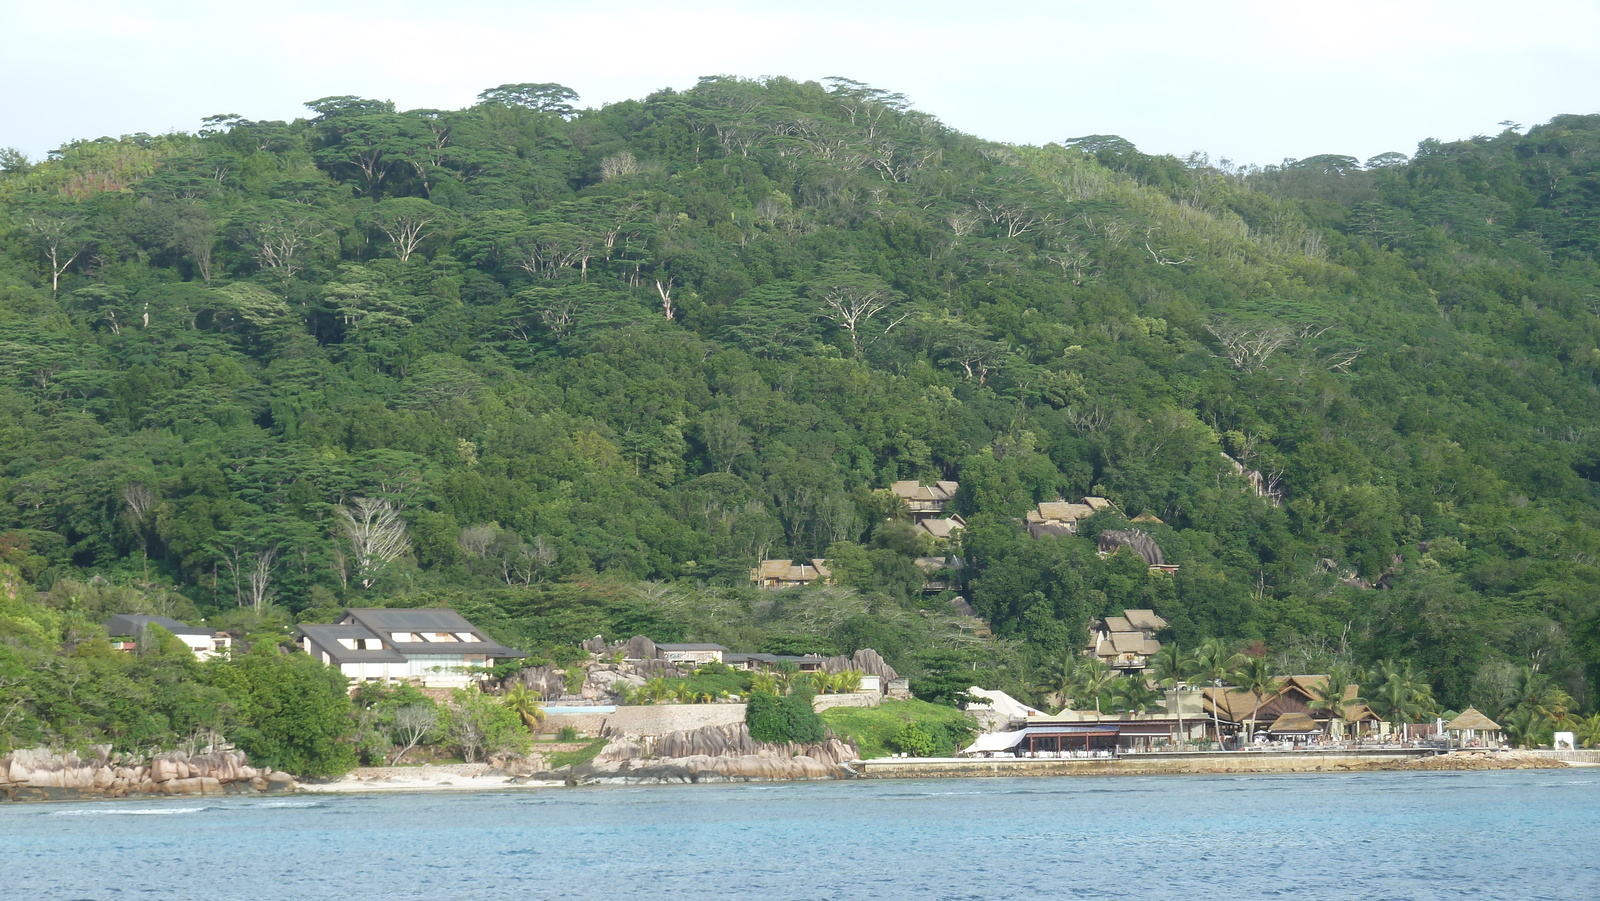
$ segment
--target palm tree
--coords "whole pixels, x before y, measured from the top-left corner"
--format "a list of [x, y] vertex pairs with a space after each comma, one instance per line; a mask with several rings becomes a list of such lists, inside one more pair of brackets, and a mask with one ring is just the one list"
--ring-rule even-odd
[[1173, 642], [1162, 646], [1152, 660], [1152, 675], [1159, 685], [1165, 688], [1176, 688], [1191, 676], [1194, 664], [1193, 658], [1182, 651], [1177, 643]]
[[767, 694], [778, 695], [779, 683], [773, 674], [766, 672], [759, 672], [751, 675], [751, 693], [759, 692]]
[[1542, 742], [1543, 734], [1549, 727], [1549, 721], [1539, 715], [1533, 707], [1519, 706], [1504, 717], [1504, 726], [1508, 740], [1513, 746], [1532, 747]]
[[1098, 714], [1102, 694], [1118, 677], [1105, 662], [1097, 657], [1082, 658], [1075, 671], [1076, 695], [1079, 700], [1092, 696], [1096, 701], [1096, 708]]
[[1253, 740], [1256, 729], [1256, 719], [1260, 709], [1266, 701], [1277, 697], [1279, 693], [1276, 669], [1266, 657], [1251, 658], [1238, 670], [1236, 678], [1240, 688], [1251, 693], [1254, 699], [1254, 704], [1249, 721], [1249, 735]]
[[[1170, 691], [1180, 692], [1184, 683], [1192, 674], [1194, 667], [1194, 660], [1192, 656], [1184, 653], [1176, 642], [1162, 646], [1153, 659], [1152, 672], [1159, 686]], [[1178, 736], [1186, 736], [1183, 717], [1183, 703], [1181, 695], [1175, 695], [1173, 704], [1177, 718]]]
[[[1321, 697], [1311, 700], [1308, 705], [1314, 711], [1328, 711], [1330, 724], [1336, 719], [1343, 723], [1348, 704], [1366, 704], [1367, 700], [1359, 696], [1359, 685], [1353, 675], [1340, 667], [1333, 667], [1327, 676], [1321, 690]], [[1353, 684], [1357, 688], [1357, 697], [1345, 698]]]
[[834, 675], [834, 688], [837, 693], [854, 693], [860, 691], [864, 673], [858, 670], [846, 670]]
[[1525, 666], [1517, 675], [1513, 687], [1513, 707], [1518, 708], [1529, 708], [1543, 719], [1554, 721], [1564, 719], [1573, 702], [1571, 697], [1557, 685], [1549, 675]]
[[669, 699], [674, 694], [674, 690], [666, 679], [658, 677], [647, 681], [645, 685], [640, 688], [638, 695], [641, 700], [651, 704], [659, 704]]
[[1391, 723], [1403, 738], [1405, 729], [1414, 716], [1427, 713], [1433, 706], [1431, 687], [1414, 670], [1409, 661], [1398, 667], [1389, 661], [1380, 661], [1377, 674], [1379, 684], [1372, 701], [1377, 712]]
[[1243, 656], [1236, 653], [1225, 643], [1218, 639], [1212, 639], [1201, 646], [1197, 651], [1194, 658], [1194, 677], [1200, 681], [1213, 683], [1219, 690], [1219, 696], [1214, 698], [1213, 707], [1214, 733], [1220, 743], [1220, 721], [1217, 709], [1221, 686], [1231, 681], [1237, 668], [1244, 660]]
[[798, 666], [792, 662], [782, 661], [777, 663], [773, 671], [773, 675], [777, 682], [781, 695], [788, 695], [792, 693], [799, 671]]
[[1158, 704], [1163, 694], [1153, 687], [1141, 676], [1130, 676], [1116, 679], [1111, 686], [1112, 697], [1120, 709], [1126, 709], [1136, 713], [1145, 713]]
[[537, 735], [545, 718], [545, 713], [537, 695], [525, 683], [517, 683], [504, 691], [501, 697], [501, 702], [521, 719], [531, 734]]
[[1578, 720], [1575, 725], [1575, 738], [1582, 748], [1600, 748], [1600, 712]]
[[1046, 671], [1043, 682], [1038, 687], [1041, 697], [1047, 705], [1062, 709], [1074, 702], [1078, 684], [1077, 679], [1078, 664], [1082, 658], [1068, 650], [1057, 660], [1053, 661]]

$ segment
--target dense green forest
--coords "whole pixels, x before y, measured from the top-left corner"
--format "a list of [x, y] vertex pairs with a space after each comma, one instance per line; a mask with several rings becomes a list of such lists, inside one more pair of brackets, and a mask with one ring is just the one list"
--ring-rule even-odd
[[[451, 604], [507, 642], [536, 654], [592, 636], [714, 640], [742, 650], [878, 650], [913, 677], [976, 682], [1034, 697], [1041, 672], [1082, 646], [1091, 617], [1149, 606], [1171, 622], [1169, 644], [1224, 639], [1299, 673], [1407, 661], [1446, 706], [1506, 710], [1530, 668], [1592, 712], [1600, 671], [1600, 116], [1579, 116], [1362, 161], [1332, 154], [1260, 168], [1144, 154], [1118, 136], [1084, 136], [1041, 147], [999, 145], [953, 131], [894, 94], [855, 82], [720, 78], [592, 110], [560, 84], [502, 85], [468, 110], [411, 110], [348, 95], [317, 100], [293, 123], [213, 116], [198, 133], [76, 141], [38, 162], [0, 151], [0, 744], [61, 740], [169, 741], [236, 716], [193, 692], [174, 699], [172, 666], [107, 662], [99, 621], [129, 610], [197, 619], [267, 643], [298, 621], [328, 621], [344, 606]], [[960, 481], [960, 590], [925, 597], [915, 559], [936, 550], [904, 521], [886, 488], [896, 479]], [[1115, 502], [1072, 537], [1032, 540], [1020, 522], [1034, 503], [1089, 494]], [[826, 557], [840, 585], [758, 593], [748, 575], [761, 557]], [[1097, 555], [1093, 536], [1139, 515], [1177, 574], [1151, 573], [1134, 554]], [[120, 692], [166, 717], [129, 738], [93, 697]], [[951, 595], [962, 594], [982, 621], [957, 615]]]

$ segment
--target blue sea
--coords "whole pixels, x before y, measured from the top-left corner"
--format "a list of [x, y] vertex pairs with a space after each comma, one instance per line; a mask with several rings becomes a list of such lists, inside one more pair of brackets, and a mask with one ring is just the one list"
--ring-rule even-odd
[[1221, 777], [1086, 777], [581, 788], [466, 794], [295, 796], [0, 805], [0, 898], [300, 901], [304, 899], [630, 899], [634, 898], [889, 899], [1111, 898], [1140, 899], [1589, 899], [1600, 897], [1600, 770]]

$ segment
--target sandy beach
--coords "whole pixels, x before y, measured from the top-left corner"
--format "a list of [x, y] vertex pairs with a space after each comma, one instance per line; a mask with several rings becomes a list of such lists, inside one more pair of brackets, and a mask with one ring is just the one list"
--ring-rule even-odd
[[337, 780], [319, 783], [301, 782], [298, 790], [307, 793], [439, 792], [458, 791], [499, 791], [561, 787], [566, 783], [560, 779], [540, 779], [523, 776], [511, 776], [488, 764], [457, 764], [396, 767], [364, 767], [354, 770]]

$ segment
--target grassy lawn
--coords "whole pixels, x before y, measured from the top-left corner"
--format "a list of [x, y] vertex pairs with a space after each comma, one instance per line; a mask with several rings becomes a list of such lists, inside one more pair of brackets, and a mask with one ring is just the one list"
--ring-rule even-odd
[[895, 751], [888, 743], [908, 722], [917, 722], [934, 736], [939, 745], [936, 755], [941, 756], [954, 753], [958, 741], [965, 743], [975, 727], [970, 718], [960, 710], [917, 700], [887, 700], [877, 707], [840, 707], [828, 709], [820, 714], [825, 722], [837, 735], [855, 742], [863, 759], [887, 756]]
[[591, 742], [583, 748], [578, 750], [553, 753], [548, 756], [547, 763], [552, 770], [564, 768], [571, 766], [583, 766], [593, 761], [608, 743], [607, 739], [602, 738]]

